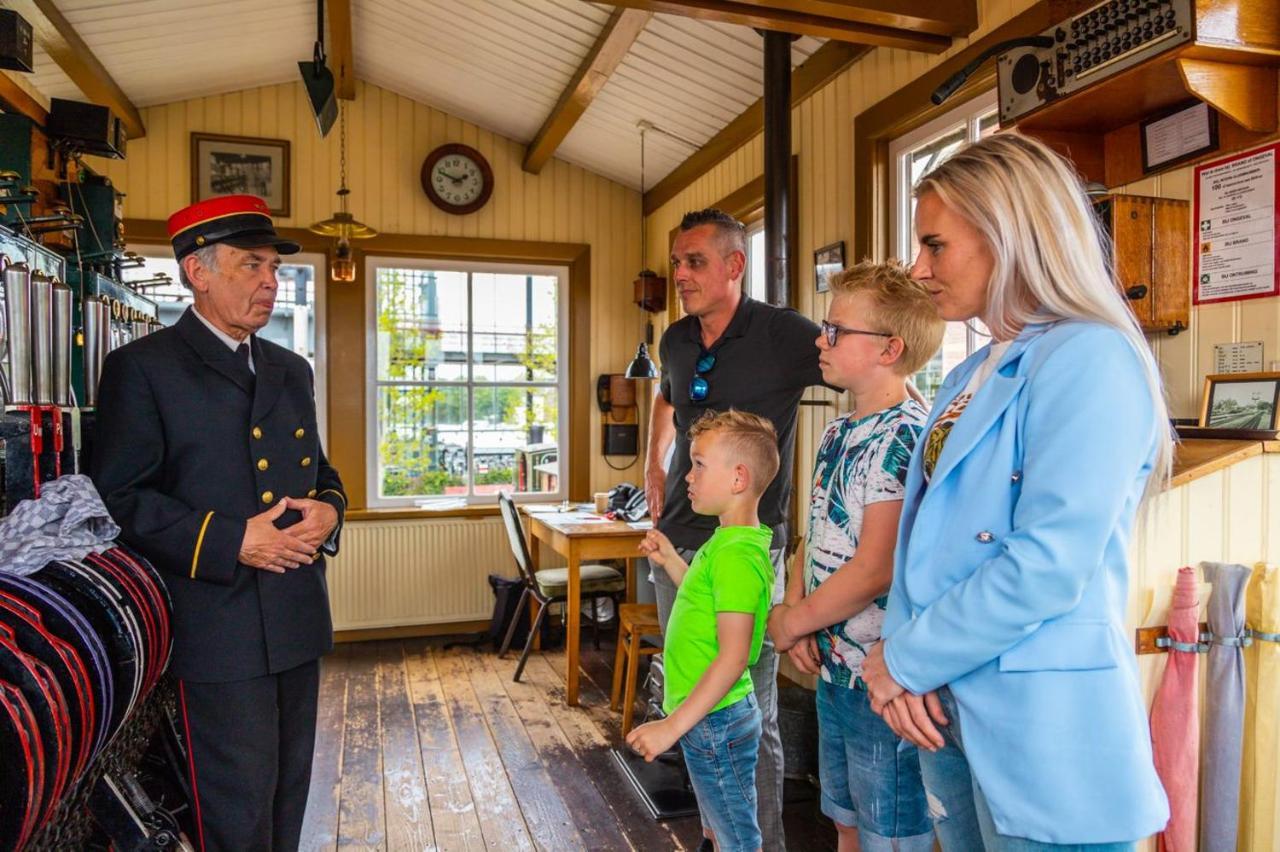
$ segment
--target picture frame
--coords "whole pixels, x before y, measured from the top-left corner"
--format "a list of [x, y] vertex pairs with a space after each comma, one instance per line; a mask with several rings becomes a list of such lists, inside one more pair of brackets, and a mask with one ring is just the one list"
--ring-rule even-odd
[[845, 242], [841, 240], [815, 250], [814, 256], [815, 288], [817, 293], [824, 293], [829, 291], [829, 284], [831, 276], [843, 270], [845, 265]]
[[1199, 420], [1200, 427], [1226, 429], [1277, 430], [1277, 408], [1280, 404], [1280, 372], [1218, 373], [1206, 376]]
[[191, 203], [222, 195], [247, 194], [263, 197], [274, 217], [290, 216], [291, 184], [290, 144], [289, 140], [191, 132]]

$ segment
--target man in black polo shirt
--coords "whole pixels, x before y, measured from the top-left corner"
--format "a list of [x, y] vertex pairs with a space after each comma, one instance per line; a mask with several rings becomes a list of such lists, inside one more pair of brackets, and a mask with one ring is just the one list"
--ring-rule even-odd
[[[741, 223], [719, 210], [709, 209], [686, 214], [672, 249], [670, 271], [686, 316], [669, 326], [660, 341], [661, 383], [652, 408], [646, 467], [646, 495], [651, 514], [687, 562], [716, 529], [717, 518], [694, 514], [687, 496], [685, 477], [691, 469], [687, 433], [691, 423], [707, 410], [725, 411], [731, 407], [769, 418], [779, 435], [780, 472], [759, 501], [759, 518], [773, 530], [772, 556], [776, 575], [773, 603], [781, 602], [785, 584], [783, 554], [787, 538], [786, 519], [790, 497], [798, 403], [806, 386], [822, 384], [816, 344], [819, 326], [797, 312], [753, 300], [741, 292], [746, 260], [746, 235]], [[783, 758], [777, 723], [777, 658], [767, 634], [757, 664], [750, 668], [764, 727], [757, 770], [758, 817], [765, 850], [785, 850], [782, 816]], [[677, 590], [663, 569], [652, 565], [660, 621], [664, 631]], [[665, 461], [674, 441], [669, 469]]]

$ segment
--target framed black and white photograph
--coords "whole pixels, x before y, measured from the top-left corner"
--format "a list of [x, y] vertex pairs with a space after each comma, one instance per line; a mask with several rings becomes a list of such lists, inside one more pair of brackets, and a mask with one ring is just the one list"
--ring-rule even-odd
[[192, 132], [191, 136], [192, 160], [192, 202], [220, 195], [247, 194], [259, 196], [266, 201], [273, 216], [286, 217], [290, 215], [291, 180], [290, 169], [290, 142], [285, 140], [221, 135]]
[[816, 292], [821, 293], [828, 292], [830, 279], [835, 274], [843, 270], [845, 261], [843, 240], [822, 247], [814, 252], [815, 282]]
[[1201, 410], [1200, 427], [1261, 430], [1277, 430], [1277, 405], [1280, 401], [1280, 372], [1257, 372], [1207, 375]]

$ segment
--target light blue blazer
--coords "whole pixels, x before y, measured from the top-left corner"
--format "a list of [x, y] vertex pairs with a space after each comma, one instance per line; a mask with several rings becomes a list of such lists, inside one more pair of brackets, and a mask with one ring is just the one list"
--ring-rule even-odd
[[[949, 684], [958, 704], [965, 752], [1000, 833], [1052, 843], [1115, 842], [1143, 838], [1165, 827], [1169, 814], [1166, 796], [1154, 769], [1147, 718], [1132, 646], [1125, 629], [1129, 541], [1134, 518], [1153, 460], [1157, 427], [1140, 361], [1121, 333], [1102, 324], [1068, 321], [1026, 327], [954, 425], [927, 485], [921, 471], [923, 439], [909, 468], [884, 632], [885, 661], [895, 681], [918, 695]], [[989, 353], [984, 347], [951, 372], [940, 389], [925, 434]]]

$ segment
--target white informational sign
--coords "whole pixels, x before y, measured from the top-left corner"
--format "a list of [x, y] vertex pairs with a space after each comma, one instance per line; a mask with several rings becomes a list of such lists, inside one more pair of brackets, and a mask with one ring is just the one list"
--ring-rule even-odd
[[1221, 344], [1214, 344], [1214, 374], [1262, 372], [1263, 341], [1246, 342]]
[[1193, 301], [1200, 304], [1273, 296], [1280, 292], [1277, 276], [1277, 173], [1276, 162], [1280, 143], [1195, 167], [1194, 208], [1197, 242], [1193, 266]]

